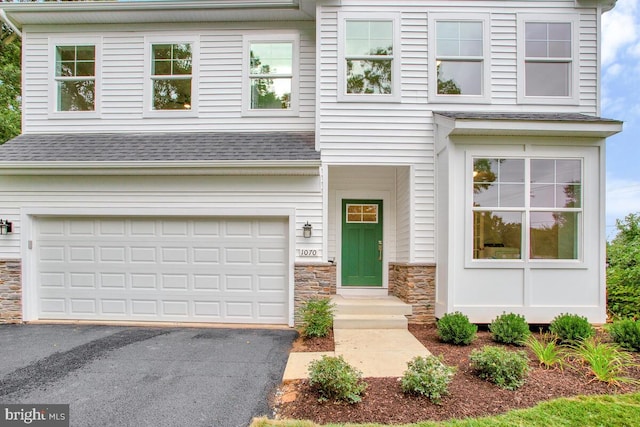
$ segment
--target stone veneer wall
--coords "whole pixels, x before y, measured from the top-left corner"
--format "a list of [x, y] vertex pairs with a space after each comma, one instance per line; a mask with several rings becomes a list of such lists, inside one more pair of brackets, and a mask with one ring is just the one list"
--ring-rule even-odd
[[336, 266], [331, 263], [296, 263], [294, 267], [294, 273], [295, 289], [294, 302], [295, 324], [300, 324], [301, 320], [299, 312], [300, 307], [308, 300], [314, 297], [330, 296], [336, 294]]
[[20, 323], [22, 320], [21, 292], [22, 288], [21, 283], [21, 260], [17, 259], [15, 260], [0, 260], [0, 323]]
[[408, 317], [410, 323], [427, 324], [435, 323], [435, 286], [436, 264], [389, 263], [389, 294], [397, 297], [407, 304], [411, 304], [413, 308], [413, 314]]

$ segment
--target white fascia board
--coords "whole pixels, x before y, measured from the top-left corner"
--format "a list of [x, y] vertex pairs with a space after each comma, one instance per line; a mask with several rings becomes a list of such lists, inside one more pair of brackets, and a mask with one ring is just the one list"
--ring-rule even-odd
[[182, 162], [156, 162], [152, 161], [138, 162], [70, 162], [66, 161], [50, 162], [0, 162], [0, 174], [7, 175], [213, 175], [236, 176], [318, 176], [321, 163], [318, 159], [306, 161], [258, 161], [218, 162], [204, 161]]
[[574, 0], [574, 4], [576, 8], [586, 8], [601, 7], [603, 13], [608, 11], [614, 8], [616, 4], [617, 0]]
[[622, 122], [590, 122], [570, 121], [566, 122], [554, 121], [524, 120], [474, 120], [445, 118], [437, 115], [435, 121], [444, 131], [445, 136], [562, 136], [607, 138], [622, 131]]
[[[19, 27], [25, 25], [68, 24], [86, 24], [90, 21], [94, 23], [148, 22], [144, 19], [136, 19], [136, 16], [152, 15], [157, 22], [173, 22], [180, 21], [182, 16], [186, 21], [195, 19], [207, 21], [213, 19], [216, 14], [225, 13], [220, 19], [225, 20], [235, 16], [239, 17], [251, 10], [265, 13], [269, 11], [278, 11], [294, 13], [296, 19], [315, 19], [315, 8], [310, 7], [311, 0], [302, 0], [304, 4], [297, 0], [193, 0], [180, 2], [158, 1], [128, 2], [55, 2], [13, 3], [2, 3], [2, 8], [15, 25]], [[313, 15], [309, 15], [309, 11], [313, 11]]]

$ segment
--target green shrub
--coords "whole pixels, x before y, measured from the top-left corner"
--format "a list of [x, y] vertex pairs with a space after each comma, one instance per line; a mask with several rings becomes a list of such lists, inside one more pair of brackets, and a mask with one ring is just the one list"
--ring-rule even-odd
[[441, 357], [432, 356], [417, 357], [408, 363], [408, 368], [404, 373], [401, 382], [402, 390], [406, 393], [422, 395], [427, 397], [434, 403], [439, 404], [442, 397], [448, 394], [448, 385], [451, 381], [455, 372], [455, 368], [446, 366]]
[[494, 341], [507, 344], [523, 345], [527, 339], [531, 334], [527, 323], [524, 316], [513, 313], [506, 313], [497, 317], [489, 326]]
[[632, 351], [640, 351], [640, 320], [623, 319], [623, 320], [614, 321], [608, 329], [609, 333], [614, 341], [619, 344], [623, 348]]
[[574, 314], [560, 314], [553, 319], [549, 326], [550, 332], [556, 335], [561, 342], [566, 343], [581, 341], [595, 335], [595, 330], [585, 317]]
[[323, 337], [328, 335], [333, 325], [333, 311], [334, 305], [329, 298], [312, 298], [305, 303], [301, 308], [302, 322], [301, 334], [305, 337]]
[[573, 355], [584, 363], [588, 365], [591, 374], [599, 381], [605, 382], [614, 385], [618, 385], [621, 383], [630, 383], [639, 384], [638, 380], [623, 375], [626, 370], [632, 367], [636, 366], [633, 358], [628, 352], [622, 351], [618, 345], [611, 343], [602, 343], [593, 338], [584, 339], [580, 344], [573, 347]]
[[623, 220], [616, 220], [617, 235], [607, 246], [607, 258], [608, 262], [607, 275], [607, 307], [613, 318], [640, 318], [640, 266], [640, 212], [627, 215]]
[[467, 316], [459, 312], [445, 314], [437, 323], [437, 330], [441, 341], [458, 345], [469, 345], [475, 338], [478, 327], [470, 322]]
[[502, 388], [509, 390], [514, 390], [523, 385], [529, 370], [528, 361], [528, 357], [524, 351], [511, 351], [500, 347], [490, 346], [486, 346], [481, 350], [473, 350], [470, 355], [471, 365], [479, 377], [490, 381]]
[[310, 386], [316, 389], [320, 396], [318, 400], [322, 402], [327, 400], [344, 401], [350, 403], [356, 403], [361, 401], [361, 396], [367, 387], [367, 383], [362, 380], [362, 373], [347, 363], [342, 356], [334, 357], [323, 355], [321, 359], [314, 361], [309, 364], [309, 382]]
[[540, 365], [548, 369], [549, 368], [558, 367], [562, 370], [565, 364], [566, 350], [557, 344], [557, 338], [554, 334], [545, 333], [539, 341], [534, 335], [530, 336], [526, 342], [527, 347], [534, 353]]

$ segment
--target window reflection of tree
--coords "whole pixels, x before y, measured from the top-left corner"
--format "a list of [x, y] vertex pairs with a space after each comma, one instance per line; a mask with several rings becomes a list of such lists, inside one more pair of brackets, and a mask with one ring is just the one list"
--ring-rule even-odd
[[[392, 49], [392, 45], [387, 48], [377, 48], [370, 51], [369, 55], [383, 57], [380, 59], [367, 59], [347, 60], [347, 93], [354, 94], [390, 94], [392, 91], [392, 60], [382, 58], [391, 55]], [[361, 67], [363, 71], [357, 72], [354, 68], [354, 62], [362, 63]]]
[[462, 93], [461, 89], [456, 83], [453, 79], [444, 80], [442, 73], [442, 65], [439, 60], [437, 63], [437, 81], [438, 87], [437, 94], [449, 94], [458, 95]]
[[[281, 96], [278, 96], [274, 89], [274, 79], [260, 77], [262, 78], [253, 78], [251, 88], [252, 93], [251, 102], [251, 107], [255, 109], [286, 109], [290, 107], [291, 97], [291, 93], [285, 93]], [[267, 75], [271, 73], [271, 67], [267, 64], [262, 64], [260, 58], [250, 51], [250, 64], [251, 74]]]

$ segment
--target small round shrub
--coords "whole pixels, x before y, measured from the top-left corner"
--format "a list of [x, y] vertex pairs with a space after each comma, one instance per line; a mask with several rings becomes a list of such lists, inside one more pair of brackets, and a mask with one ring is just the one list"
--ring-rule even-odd
[[523, 385], [529, 370], [528, 361], [528, 357], [524, 351], [511, 351], [500, 347], [492, 346], [486, 346], [481, 350], [473, 350], [469, 356], [472, 367], [480, 378], [488, 380], [494, 383], [500, 387], [509, 390], [515, 390]]
[[506, 344], [524, 345], [526, 341], [531, 334], [529, 327], [524, 316], [513, 313], [505, 313], [495, 318], [489, 326], [494, 341]]
[[622, 319], [624, 320], [618, 320], [611, 324], [608, 330], [613, 340], [623, 348], [628, 350], [637, 352], [640, 351], [640, 320]]
[[367, 387], [367, 383], [362, 380], [362, 373], [347, 363], [342, 356], [335, 357], [323, 355], [321, 359], [311, 362], [308, 369], [309, 373], [309, 384], [318, 392], [320, 396], [318, 400], [322, 402], [330, 400], [339, 401], [344, 401], [350, 403], [356, 403], [362, 400], [361, 396]]
[[305, 338], [318, 337], [324, 337], [328, 335], [333, 325], [333, 311], [334, 305], [329, 298], [312, 298], [305, 303], [301, 308], [302, 322], [301, 333]]
[[560, 314], [553, 319], [549, 326], [550, 333], [557, 335], [559, 340], [564, 343], [569, 343], [583, 340], [592, 336], [596, 333], [593, 327], [585, 317], [574, 314]]
[[441, 341], [458, 345], [469, 345], [475, 338], [478, 327], [470, 322], [467, 316], [459, 312], [445, 314], [442, 318], [437, 321], [437, 329], [439, 337]]
[[442, 397], [448, 394], [448, 386], [454, 376], [455, 368], [446, 366], [443, 362], [442, 358], [430, 355], [425, 357], [416, 357], [408, 363], [408, 368], [404, 373], [401, 379], [401, 386], [404, 393], [421, 395], [427, 397], [434, 403], [439, 404]]

